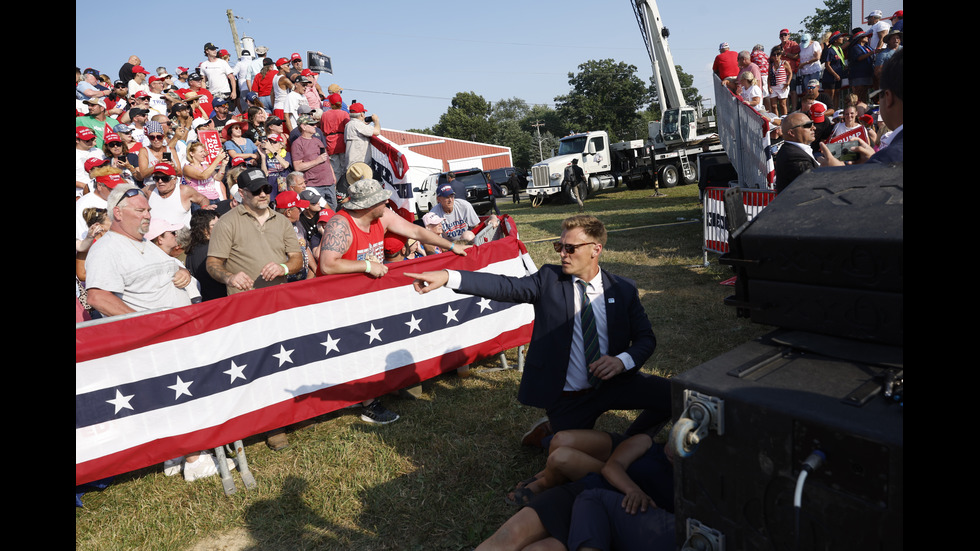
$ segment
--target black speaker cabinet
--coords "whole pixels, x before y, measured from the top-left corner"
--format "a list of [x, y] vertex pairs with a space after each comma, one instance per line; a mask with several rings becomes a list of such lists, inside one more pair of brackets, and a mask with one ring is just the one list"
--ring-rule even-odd
[[[669, 445], [676, 446], [675, 471], [675, 506], [679, 544], [691, 537], [705, 550], [799, 550], [846, 551], [899, 550], [903, 548], [903, 410], [901, 399], [902, 348], [798, 331], [781, 329], [748, 343], [671, 379], [675, 427]], [[794, 493], [804, 463], [811, 455], [825, 458], [805, 479], [800, 508], [794, 507]]]
[[737, 277], [736, 294], [726, 301], [757, 323], [897, 345], [903, 344], [903, 165], [865, 165], [848, 167], [817, 169], [800, 176], [771, 202], [755, 219], [730, 233], [730, 251], [720, 261], [735, 267]]

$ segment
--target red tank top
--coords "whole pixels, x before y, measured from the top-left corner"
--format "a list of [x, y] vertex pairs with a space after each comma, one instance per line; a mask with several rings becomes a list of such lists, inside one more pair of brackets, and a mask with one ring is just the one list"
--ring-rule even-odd
[[352, 242], [346, 253], [341, 257], [348, 260], [364, 260], [367, 258], [377, 262], [383, 262], [384, 258], [384, 230], [380, 220], [373, 221], [370, 226], [369, 232], [363, 232], [355, 223], [347, 211], [342, 210], [338, 214], [343, 216], [347, 219], [352, 235]]

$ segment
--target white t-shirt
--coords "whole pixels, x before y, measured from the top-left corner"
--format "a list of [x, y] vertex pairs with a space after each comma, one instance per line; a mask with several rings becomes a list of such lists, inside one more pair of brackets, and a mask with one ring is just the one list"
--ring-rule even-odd
[[247, 91], [249, 86], [254, 78], [254, 72], [252, 71], [251, 60], [251, 56], [243, 56], [236, 65], [234, 69], [239, 91]]
[[289, 119], [291, 128], [297, 128], [298, 124], [297, 120], [299, 114], [305, 114], [310, 112], [310, 107], [304, 95], [291, 90], [286, 96], [284, 101], [283, 110], [285, 114]]
[[157, 114], [168, 115], [167, 103], [162, 94], [155, 94], [151, 92], [149, 94], [149, 103], [148, 108], [150, 112], [147, 116], [149, 118]]
[[871, 30], [872, 34], [869, 38], [869, 47], [873, 50], [877, 49], [879, 41], [878, 33], [882, 31], [886, 34], [891, 28], [891, 22], [885, 19], [881, 19], [876, 24], [872, 26]]
[[88, 228], [83, 217], [83, 213], [86, 208], [94, 208], [107, 209], [107, 201], [95, 193], [91, 192], [81, 197], [75, 204], [76, 208], [76, 239], [81, 240], [87, 237]]
[[214, 61], [204, 61], [199, 66], [206, 79], [207, 84], [207, 88], [213, 95], [222, 94], [231, 94], [231, 88], [228, 76], [234, 74], [229, 64], [224, 60], [219, 58]]
[[149, 87], [147, 82], [145, 79], [143, 84], [138, 84], [135, 79], [131, 79], [128, 84], [128, 92], [130, 97], [133, 97], [138, 91], [142, 91], [149, 94]]
[[758, 111], [762, 110], [764, 106], [761, 100], [764, 96], [762, 91], [760, 87], [756, 85], [752, 85], [750, 88], [744, 89], [741, 95], [744, 100], [749, 104], [752, 100], [752, 99], [757, 97], [760, 98], [760, 103], [751, 107]]
[[[92, 188], [91, 179], [84, 167], [85, 162], [90, 158], [96, 157], [100, 159], [104, 159], [106, 155], [99, 149], [94, 147], [86, 151], [75, 149], [76, 157], [75, 161], [76, 165], [76, 181], [81, 182], [90, 183], [90, 192]], [[76, 187], [76, 197], [82, 196], [82, 189]]]
[[191, 303], [187, 290], [177, 288], [172, 281], [180, 266], [176, 261], [148, 240], [137, 242], [114, 231], [108, 231], [91, 247], [86, 260], [86, 286], [90, 289], [95, 288], [111, 292], [136, 311], [185, 306]]
[[804, 61], [816, 58], [815, 62], [805, 65], [801, 65], [799, 71], [801, 75], [814, 75], [819, 73], [821, 66], [820, 59], [822, 48], [818, 41], [811, 40], [806, 48], [801, 48], [799, 60]]

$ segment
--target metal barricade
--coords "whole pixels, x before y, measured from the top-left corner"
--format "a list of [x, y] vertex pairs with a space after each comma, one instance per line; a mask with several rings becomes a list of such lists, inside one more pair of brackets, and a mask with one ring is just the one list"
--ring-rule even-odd
[[[708, 265], [708, 252], [723, 254], [728, 252], [728, 229], [723, 199], [723, 194], [726, 188], [706, 188], [703, 203], [703, 228], [704, 242], [703, 246], [704, 254], [704, 265]], [[750, 221], [769, 204], [776, 195], [774, 191], [766, 190], [742, 189], [741, 193], [747, 217]]]

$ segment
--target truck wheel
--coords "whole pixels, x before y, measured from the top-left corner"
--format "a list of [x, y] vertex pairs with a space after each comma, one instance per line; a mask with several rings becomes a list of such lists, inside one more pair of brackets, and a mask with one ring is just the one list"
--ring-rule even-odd
[[683, 182], [683, 185], [689, 185], [698, 182], [697, 165], [693, 161], [690, 165], [691, 169], [691, 173], [690, 177], [684, 176], [683, 170], [679, 170], [680, 176]]
[[679, 171], [675, 165], [664, 165], [659, 172], [659, 178], [660, 186], [666, 188], [672, 188], [676, 186], [680, 180]]
[[531, 202], [532, 208], [536, 208], [541, 206], [543, 204], [544, 200], [544, 196], [542, 195], [536, 195], [531, 198]]
[[500, 189], [501, 193], [498, 197], [505, 198], [509, 196], [510, 196], [510, 192], [509, 187], [505, 184], [500, 184]]

